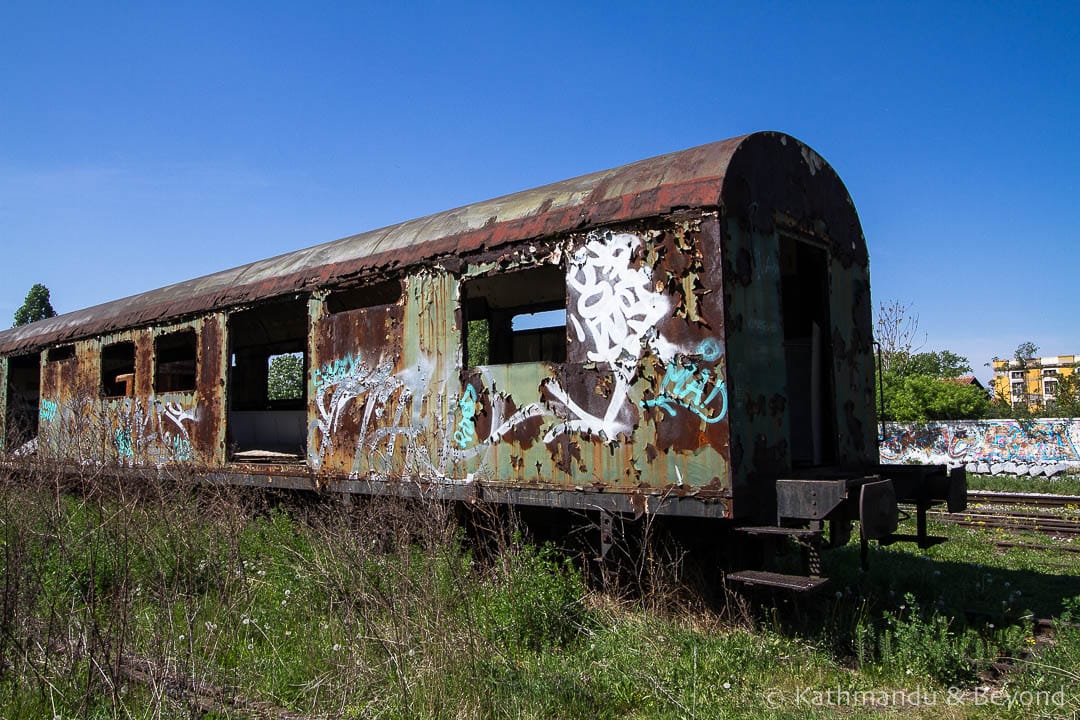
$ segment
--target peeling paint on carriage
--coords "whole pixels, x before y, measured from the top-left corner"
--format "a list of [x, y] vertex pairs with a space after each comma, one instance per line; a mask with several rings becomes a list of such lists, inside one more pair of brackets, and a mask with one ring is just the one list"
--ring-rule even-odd
[[[760, 486], [801, 464], [874, 465], [869, 285], [865, 243], [849, 197], [831, 168], [799, 142], [774, 133], [761, 133], [672, 154], [357, 235], [0, 334], [0, 357], [69, 341], [76, 357], [44, 364], [41, 396], [57, 403], [57, 417], [111, 413], [108, 428], [95, 441], [98, 452], [132, 459], [141, 437], [157, 438], [152, 461], [183, 461], [258, 477], [303, 476], [316, 486], [416, 481], [548, 492], [554, 506], [574, 493], [619, 494], [631, 505], [645, 507], [647, 497], [689, 497], [719, 503], [703, 514], [746, 517], [755, 511]], [[249, 310], [271, 325], [276, 317], [270, 301], [291, 298], [289, 338], [306, 351], [305, 469], [229, 461], [231, 318]], [[465, 367], [463, 286], [538, 268], [561, 268], [566, 287], [565, 358]], [[155, 338], [184, 328], [198, 332], [197, 391], [156, 396], [153, 385]], [[102, 347], [115, 342], [135, 343], [134, 399], [99, 398]], [[178, 424], [160, 414], [175, 404], [186, 414]], [[145, 433], [126, 429], [140, 417]], [[296, 332], [303, 320], [306, 305], [306, 338]], [[805, 309], [789, 299], [811, 297]], [[382, 292], [397, 282], [401, 293]]]

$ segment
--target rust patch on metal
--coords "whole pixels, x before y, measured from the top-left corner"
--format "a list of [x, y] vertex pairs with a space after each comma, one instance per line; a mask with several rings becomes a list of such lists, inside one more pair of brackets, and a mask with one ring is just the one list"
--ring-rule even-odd
[[197, 402], [199, 407], [200, 417], [194, 428], [193, 443], [196, 454], [209, 463], [223, 463], [225, 458], [224, 436], [222, 432], [225, 421], [225, 378], [222, 374], [222, 360], [226, 354], [224, 333], [220, 316], [216, 315], [204, 319], [197, 327], [198, 348], [197, 357]]

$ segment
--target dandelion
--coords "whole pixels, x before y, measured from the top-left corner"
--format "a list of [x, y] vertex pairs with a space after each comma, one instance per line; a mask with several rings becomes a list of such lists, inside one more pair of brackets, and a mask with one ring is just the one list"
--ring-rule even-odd
[[338, 652], [342, 649], [340, 644], [334, 644], [332, 648], [333, 653], [334, 652]]
[[285, 597], [287, 597], [291, 596], [291, 590], [289, 589], [285, 589], [284, 592]]
[[243, 616], [242, 619], [242, 624], [246, 626], [246, 625], [250, 624], [250, 620], [247, 616]]
[[280, 601], [280, 605], [283, 607], [287, 606], [287, 600], [283, 599]]
[[179, 634], [178, 640], [179, 642], [183, 642], [186, 638], [187, 637], [183, 634], [181, 634], [180, 636]]
[[726, 690], [730, 689], [731, 687], [731, 683], [729, 682], [724, 682], [723, 684], [723, 688]]

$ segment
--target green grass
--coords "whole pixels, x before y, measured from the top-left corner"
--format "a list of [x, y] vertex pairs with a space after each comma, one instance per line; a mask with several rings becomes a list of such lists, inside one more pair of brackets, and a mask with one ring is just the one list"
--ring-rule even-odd
[[973, 490], [982, 490], [1004, 492], [1025, 492], [1072, 495], [1080, 495], [1080, 476], [1073, 474], [1065, 474], [1051, 478], [1039, 477], [1024, 477], [1004, 475], [995, 476], [987, 475], [968, 474], [968, 489]]
[[[1030, 708], [980, 702], [980, 686], [1016, 694], [1063, 690], [1061, 713], [1079, 710], [1080, 634], [1072, 625], [1080, 615], [1080, 554], [996, 547], [994, 533], [947, 526], [932, 527], [951, 541], [922, 553], [897, 546], [872, 549], [870, 572], [860, 572], [857, 544], [826, 554], [826, 573], [835, 579], [827, 591], [811, 597], [765, 596], [709, 608], [673, 586], [646, 598], [590, 588], [581, 567], [549, 547], [530, 544], [509, 528], [479, 546], [466, 539], [447, 506], [374, 500], [347, 511], [338, 506], [274, 508], [251, 496], [174, 486], [140, 493], [91, 478], [83, 495], [57, 494], [46, 477], [41, 483], [0, 484], [0, 717], [248, 717], [261, 707], [328, 717], [445, 718], [651, 718], [892, 716], [899, 701], [910, 717], [1029, 717]], [[1053, 635], [1034, 637], [1035, 617], [1054, 620]], [[237, 707], [214, 701], [214, 688], [244, 699]], [[202, 706], [192, 706], [193, 695], [164, 688], [202, 687]], [[1000, 677], [991, 666], [1003, 658], [1015, 669]], [[130, 672], [135, 658], [146, 662], [141, 680]]]

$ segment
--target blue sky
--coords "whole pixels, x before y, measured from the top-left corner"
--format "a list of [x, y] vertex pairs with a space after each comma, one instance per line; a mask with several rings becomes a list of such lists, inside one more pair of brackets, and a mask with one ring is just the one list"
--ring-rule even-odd
[[95, 3], [1, 2], [0, 27], [0, 325], [6, 326], [32, 282], [46, 283], [58, 311], [66, 312], [346, 235], [670, 151], [761, 129], [783, 130], [810, 144], [836, 168], [855, 200], [869, 242], [874, 302], [897, 300], [913, 305], [930, 349], [946, 348], [967, 356], [982, 378], [990, 373], [982, 364], [1030, 339], [1046, 354], [1079, 353], [1080, 123], [1080, 3], [700, 3], [558, 3], [473, 5], [389, 3]]

